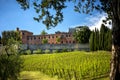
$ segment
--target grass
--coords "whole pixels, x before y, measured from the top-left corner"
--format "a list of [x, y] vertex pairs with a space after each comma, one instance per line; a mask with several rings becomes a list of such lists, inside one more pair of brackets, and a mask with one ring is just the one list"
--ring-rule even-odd
[[[24, 66], [22, 70], [23, 72], [26, 71], [38, 71], [42, 73], [44, 73], [44, 75], [49, 75], [50, 78], [56, 76], [58, 77], [54, 79], [56, 80], [56, 79], [73, 80], [91, 80], [106, 80], [108, 79], [108, 75], [110, 68], [110, 56], [111, 56], [110, 52], [103, 51], [93, 52], [94, 53], [90, 52], [76, 51], [75, 52], [61, 53], [47, 54], [41, 55], [37, 54], [33, 55], [26, 55], [20, 56], [25, 60], [23, 66]], [[106, 75], [107, 73], [107, 76], [100, 76], [102, 75]], [[30, 73], [33, 75], [34, 73]], [[37, 75], [36, 72], [35, 73]]]
[[42, 73], [39, 71], [22, 71], [20, 74], [19, 80], [58, 80], [57, 77], [58, 76], [52, 77], [51, 77]]

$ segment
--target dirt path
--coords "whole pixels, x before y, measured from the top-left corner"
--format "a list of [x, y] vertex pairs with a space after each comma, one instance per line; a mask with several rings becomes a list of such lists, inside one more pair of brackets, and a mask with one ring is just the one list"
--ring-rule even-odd
[[58, 76], [52, 77], [51, 77], [42, 73], [38, 71], [24, 71], [20, 73], [20, 77], [19, 80], [60, 80], [56, 77]]

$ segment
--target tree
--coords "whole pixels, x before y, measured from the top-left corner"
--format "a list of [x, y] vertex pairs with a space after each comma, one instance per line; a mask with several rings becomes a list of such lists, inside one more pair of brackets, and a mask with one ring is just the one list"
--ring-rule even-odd
[[99, 44], [100, 40], [99, 39], [100, 35], [99, 34], [99, 30], [95, 28], [95, 30], [93, 30], [90, 36], [90, 40], [89, 41], [90, 45], [90, 49], [91, 51], [95, 51], [99, 50], [99, 46], [100, 48]]
[[48, 33], [44, 31], [46, 30], [42, 30], [41, 35], [44, 35]]
[[75, 31], [74, 36], [75, 40], [79, 43], [89, 43], [89, 39], [91, 31], [90, 30], [87, 26], [85, 26], [81, 27], [81, 30], [79, 30]]
[[42, 42], [43, 44], [47, 44], [48, 42], [48, 40], [47, 39], [43, 39]]
[[96, 28], [94, 31], [93, 30], [90, 38], [90, 49], [91, 51], [102, 50], [110, 51], [111, 49], [112, 42], [112, 38], [111, 35], [112, 37], [111, 30], [109, 28], [102, 24], [99, 32], [98, 28], [97, 30]]
[[106, 34], [106, 40], [107, 38], [106, 43], [106, 49], [107, 51], [111, 51], [111, 50], [112, 46], [111, 48], [112, 44], [112, 38], [111, 34], [112, 36], [112, 31], [109, 29]]
[[4, 31], [2, 34], [2, 43], [5, 44], [1, 47], [0, 58], [0, 80], [17, 80], [18, 76], [19, 76], [20, 70], [22, 66], [21, 63], [22, 65], [22, 61], [18, 53], [18, 49], [16, 45], [19, 43], [19, 37], [17, 37], [21, 35], [17, 34], [17, 32], [11, 31]]
[[94, 44], [93, 42], [94, 47], [94, 51], [100, 50], [99, 49], [99, 33], [98, 29], [95, 28], [94, 35]]
[[56, 37], [56, 42], [59, 43], [60, 43], [61, 39], [59, 36], [57, 39]]
[[104, 50], [105, 48], [105, 42], [106, 38], [105, 40], [105, 35], [107, 31], [106, 26], [103, 24], [102, 23], [100, 30], [100, 40], [99, 44], [100, 46], [100, 50]]
[[[120, 37], [119, 39], [120, 33], [120, 26], [119, 28], [120, 20], [120, 0], [78, 0], [80, 1], [76, 0], [40, 0], [42, 1], [38, 0], [36, 2], [36, 0], [33, 2], [34, 8], [38, 14], [40, 11], [39, 17], [37, 18], [33, 18], [38, 21], [39, 21], [43, 19], [43, 23], [49, 28], [51, 26], [55, 26], [60, 22], [63, 20], [63, 16], [62, 11], [66, 6], [65, 7], [65, 2], [70, 1], [74, 1], [74, 3], [76, 2], [75, 8], [74, 9], [75, 11], [80, 13], [82, 12], [87, 14], [90, 13], [90, 15], [92, 11], [96, 9], [96, 10], [101, 11], [102, 11], [108, 14], [108, 16], [104, 22], [106, 22], [106, 21], [111, 19], [112, 21], [112, 53], [111, 66], [110, 79], [113, 80], [120, 80], [120, 67], [119, 69], [120, 65]], [[25, 9], [29, 8], [29, 0], [17, 0], [20, 5], [21, 5], [23, 9]], [[52, 15], [50, 9], [53, 9], [55, 12], [55, 16]], [[98, 1], [102, 2], [100, 3], [102, 4], [98, 4]], [[46, 18], [43, 18], [44, 17]]]
[[0, 35], [0, 45], [2, 42], [1, 36]]
[[97, 28], [95, 33], [96, 39], [96, 50], [99, 50], [99, 41], [100, 43], [99, 36], [99, 30]]
[[94, 32], [93, 30], [90, 36], [90, 41], [89, 42], [90, 46], [90, 50], [93, 51], [94, 51]]
[[8, 45], [10, 43], [8, 43], [10, 39], [14, 39], [14, 42], [20, 42], [21, 40], [19, 32], [15, 31], [3, 31], [2, 34], [2, 44], [4, 45]]

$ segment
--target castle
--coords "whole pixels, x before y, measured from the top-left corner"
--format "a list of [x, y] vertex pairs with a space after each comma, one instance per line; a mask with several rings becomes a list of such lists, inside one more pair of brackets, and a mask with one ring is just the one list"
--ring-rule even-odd
[[[80, 30], [83, 28], [81, 27], [78, 27], [74, 28], [70, 28], [68, 32], [61, 32], [59, 31], [54, 33], [56, 34], [51, 34], [37, 35], [33, 35], [33, 33], [29, 31], [25, 30], [19, 30], [19, 28], [17, 28], [17, 31], [19, 31], [22, 39], [22, 43], [24, 44], [31, 45], [36, 45], [43, 44], [43, 40], [46, 39], [47, 40], [47, 44], [73, 44], [78, 42], [74, 39], [73, 35], [74, 31]], [[57, 40], [59, 37], [60, 40], [59, 41]]]

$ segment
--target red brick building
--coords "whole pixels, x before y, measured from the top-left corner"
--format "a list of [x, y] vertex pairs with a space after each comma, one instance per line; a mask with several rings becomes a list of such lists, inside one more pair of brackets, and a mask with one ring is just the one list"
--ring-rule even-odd
[[50, 44], [69, 44], [76, 43], [75, 39], [74, 41], [73, 33], [69, 32], [57, 32], [54, 34], [39, 35], [33, 35], [33, 33], [25, 30], [19, 30], [19, 28], [17, 28], [17, 31], [19, 31], [22, 39], [22, 43], [25, 44], [34, 44], [38, 45], [39, 44], [43, 44], [43, 40], [46, 39], [47, 39], [47, 43]]

